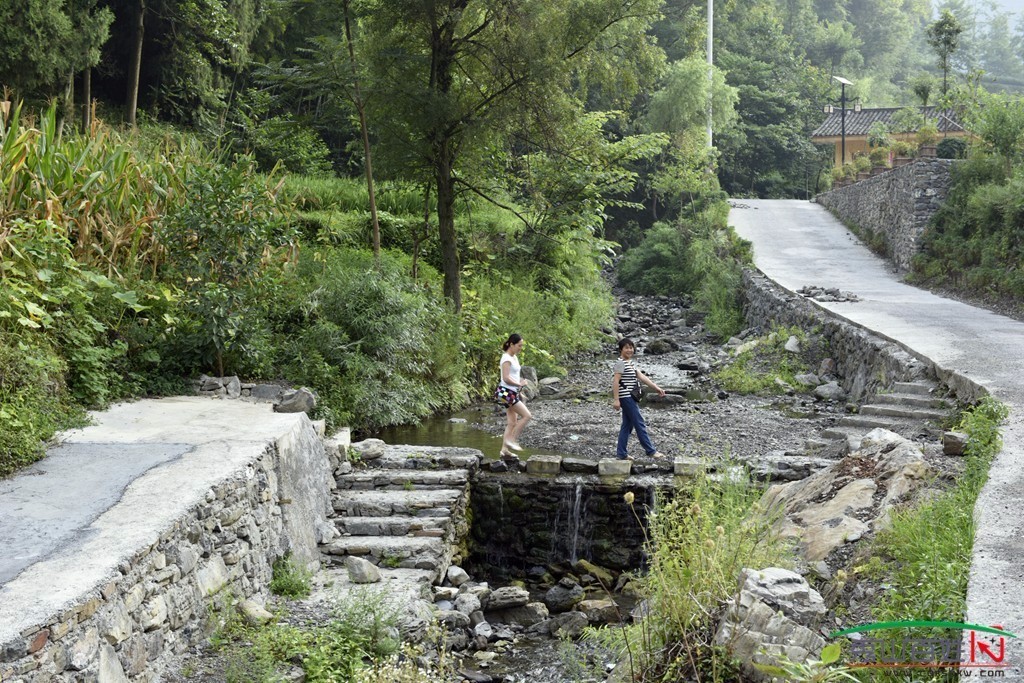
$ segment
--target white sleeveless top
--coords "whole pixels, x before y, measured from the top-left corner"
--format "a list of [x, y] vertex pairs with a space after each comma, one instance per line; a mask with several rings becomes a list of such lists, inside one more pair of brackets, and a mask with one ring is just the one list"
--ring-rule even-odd
[[520, 378], [521, 365], [517, 357], [506, 352], [501, 357], [499, 364], [499, 381], [501, 386], [518, 392], [521, 387], [517, 385], [511, 385], [506, 383], [503, 378], [503, 374], [501, 369], [506, 362], [510, 363], [509, 375], [510, 379], [517, 383], [521, 381]]

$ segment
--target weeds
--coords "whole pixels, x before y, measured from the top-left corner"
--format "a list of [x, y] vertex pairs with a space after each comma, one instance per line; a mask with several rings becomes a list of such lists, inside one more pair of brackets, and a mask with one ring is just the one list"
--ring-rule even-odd
[[[999, 427], [1008, 414], [1007, 407], [988, 396], [962, 415], [956, 430], [968, 433], [966, 469], [953, 488], [912, 508], [893, 512], [891, 527], [878, 534], [874, 541], [875, 553], [885, 557], [884, 570], [889, 588], [873, 610], [873, 617], [878, 621], [960, 619], [965, 615], [967, 586], [975, 531], [973, 512], [975, 501], [988, 476], [989, 466], [1001, 446]], [[899, 649], [900, 643], [894, 640], [890, 646]], [[878, 565], [871, 567], [872, 574], [879, 571]], [[878, 680], [904, 680], [895, 678], [878, 678]], [[899, 633], [891, 635], [895, 640], [903, 635]]]
[[715, 377], [726, 391], [743, 394], [782, 393], [786, 390], [786, 386], [793, 387], [802, 386], [795, 376], [808, 371], [803, 355], [796, 355], [786, 351], [784, 347], [788, 339], [793, 336], [800, 340], [802, 349], [806, 344], [807, 336], [800, 328], [777, 327], [770, 333], [758, 339], [759, 343], [752, 348], [740, 353], [732, 363], [715, 372]]
[[[787, 566], [790, 553], [787, 545], [773, 533], [770, 519], [757, 507], [760, 491], [745, 477], [725, 477], [719, 481], [703, 475], [648, 514], [651, 567], [643, 581], [646, 613], [658, 618], [644, 618], [626, 627], [593, 632], [590, 636], [621, 653], [628, 661], [632, 679], [657, 680], [689, 680], [730, 681], [736, 674], [735, 664], [724, 649], [712, 643], [720, 605], [735, 594], [737, 577], [743, 567]], [[631, 494], [624, 499], [636, 515]]]
[[272, 593], [286, 597], [295, 598], [309, 596], [311, 589], [310, 581], [312, 572], [296, 563], [289, 554], [274, 561], [272, 579], [270, 585], [270, 589]]

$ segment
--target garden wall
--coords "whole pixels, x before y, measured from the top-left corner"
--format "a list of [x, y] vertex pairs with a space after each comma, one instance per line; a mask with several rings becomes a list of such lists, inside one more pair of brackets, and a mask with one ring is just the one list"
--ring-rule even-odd
[[950, 185], [950, 169], [954, 161], [949, 159], [919, 158], [912, 163], [819, 195], [815, 199], [846, 225], [870, 236], [879, 236], [884, 240], [889, 258], [899, 270], [905, 272], [910, 269], [912, 258], [919, 252], [921, 237], [932, 217], [945, 199]]

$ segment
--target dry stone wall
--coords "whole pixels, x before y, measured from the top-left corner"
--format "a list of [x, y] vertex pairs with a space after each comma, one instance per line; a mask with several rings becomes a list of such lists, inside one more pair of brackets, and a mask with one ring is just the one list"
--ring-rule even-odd
[[[328, 500], [328, 466], [320, 436], [304, 415], [294, 428], [267, 445], [227, 478], [211, 486], [187, 511], [156, 537], [144, 539], [135, 555], [119, 563], [106, 581], [87, 592], [60, 611], [21, 629], [0, 644], [0, 680], [8, 683], [77, 682], [120, 683], [158, 680], [161, 667], [170, 656], [178, 654], [207, 637], [209, 607], [267, 593], [274, 560], [288, 552], [305, 563], [318, 561], [316, 529], [325, 523]], [[82, 562], [102, 561], [83, 554]]]
[[853, 324], [830, 315], [805, 298], [782, 288], [759, 273], [748, 270], [744, 272], [745, 313], [748, 323], [768, 329], [774, 325], [795, 326], [805, 330], [813, 330], [827, 342], [830, 355], [837, 364], [836, 373], [843, 379], [843, 387], [855, 402], [896, 382], [929, 378], [933, 371], [930, 364], [913, 355], [897, 344], [872, 334]]
[[930, 220], [945, 199], [950, 185], [950, 169], [954, 161], [946, 159], [920, 158], [909, 164], [847, 186], [829, 191], [817, 196], [817, 201], [847, 225], [864, 232], [883, 236], [889, 252], [889, 257], [897, 268], [904, 272], [910, 269], [912, 258], [919, 252], [921, 238]]

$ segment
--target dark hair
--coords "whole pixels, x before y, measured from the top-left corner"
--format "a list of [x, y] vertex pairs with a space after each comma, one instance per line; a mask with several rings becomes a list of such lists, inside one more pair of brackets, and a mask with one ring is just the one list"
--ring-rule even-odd
[[514, 333], [509, 336], [508, 340], [504, 343], [502, 347], [505, 352], [513, 345], [518, 343], [522, 340], [522, 336], [518, 334]]
[[635, 344], [629, 337], [625, 337], [618, 341], [618, 350], [621, 352], [624, 347], [627, 346], [633, 347], [635, 350], [636, 346]]

